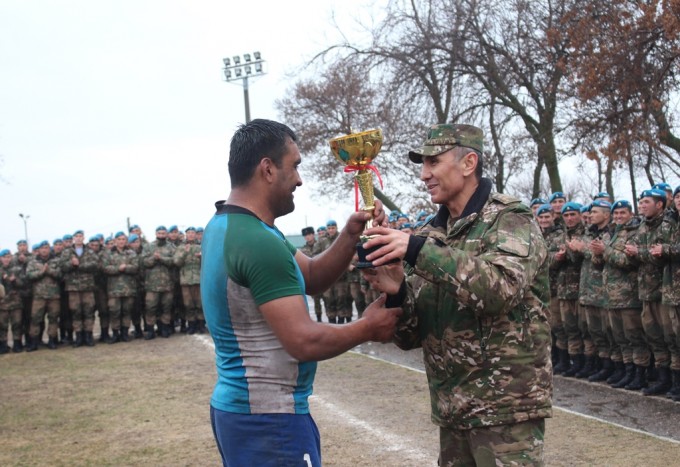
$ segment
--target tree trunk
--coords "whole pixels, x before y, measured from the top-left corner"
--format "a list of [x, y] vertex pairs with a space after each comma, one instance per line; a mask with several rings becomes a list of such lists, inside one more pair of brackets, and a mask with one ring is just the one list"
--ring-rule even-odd
[[551, 129], [547, 131], [544, 131], [542, 141], [537, 144], [538, 154], [539, 160], [542, 160], [545, 165], [549, 179], [552, 192], [563, 191], [559, 170], [557, 158], [557, 154]]
[[634, 207], [635, 214], [637, 215], [638, 213], [637, 203], [635, 201], [637, 198], [637, 193], [635, 177], [634, 163], [633, 162], [632, 156], [629, 151], [628, 156], [628, 161], [629, 173], [631, 184], [632, 204]]
[[532, 195], [532, 199], [540, 197], [540, 181], [542, 170], [544, 166], [544, 162], [543, 162], [542, 158], [538, 157], [534, 171], [533, 182]]
[[615, 199], [615, 195], [614, 190], [612, 178], [613, 177], [614, 163], [613, 158], [607, 158], [606, 176], [605, 177], [606, 190], [612, 197], [612, 199]]

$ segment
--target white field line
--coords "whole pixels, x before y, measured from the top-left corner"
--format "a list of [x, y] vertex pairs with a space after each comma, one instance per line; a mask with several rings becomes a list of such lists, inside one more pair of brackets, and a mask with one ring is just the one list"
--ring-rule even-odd
[[[321, 406], [335, 419], [340, 419], [345, 423], [366, 432], [371, 438], [379, 441], [380, 449], [385, 451], [400, 452], [413, 457], [415, 461], [421, 463], [432, 459], [433, 453], [408, 447], [414, 443], [409, 439], [381, 429], [362, 419], [360, 419], [348, 413], [337, 405], [332, 403], [317, 395], [313, 395], [309, 398], [312, 402]], [[194, 335], [194, 338], [207, 347], [214, 350], [214, 343], [210, 338], [204, 335]]]

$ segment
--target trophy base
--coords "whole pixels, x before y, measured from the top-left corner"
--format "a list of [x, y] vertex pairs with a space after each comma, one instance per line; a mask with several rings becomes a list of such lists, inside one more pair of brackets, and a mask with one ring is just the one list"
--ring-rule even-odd
[[[382, 246], [380, 245], [367, 249], [363, 247], [363, 243], [371, 237], [363, 237], [361, 242], [356, 244], [356, 249], [358, 257], [358, 260], [355, 266], [358, 269], [367, 269], [375, 267], [372, 262], [367, 260], [366, 256], [378, 250]], [[392, 264], [401, 261], [397, 258], [396, 258], [384, 264]]]

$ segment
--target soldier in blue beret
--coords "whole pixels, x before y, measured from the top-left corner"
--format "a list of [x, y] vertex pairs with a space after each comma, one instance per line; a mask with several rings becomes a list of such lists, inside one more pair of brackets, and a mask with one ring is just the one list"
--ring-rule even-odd
[[537, 216], [537, 211], [539, 207], [545, 204], [549, 204], [545, 199], [541, 198], [536, 198], [532, 199], [529, 205], [531, 209], [535, 216]]
[[562, 217], [562, 208], [566, 202], [566, 197], [563, 192], [554, 192], [549, 196], [548, 203], [553, 207], [553, 211], [555, 216], [555, 224], [563, 224]]
[[602, 192], [597, 193], [593, 198], [594, 201], [599, 200], [608, 201], [606, 202], [612, 203], [613, 199], [611, 195], [607, 192], [602, 191]]

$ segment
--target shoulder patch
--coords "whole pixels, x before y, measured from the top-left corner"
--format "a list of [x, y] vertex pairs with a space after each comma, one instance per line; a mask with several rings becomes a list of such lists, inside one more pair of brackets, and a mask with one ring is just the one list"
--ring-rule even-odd
[[491, 198], [494, 200], [506, 205], [517, 203], [521, 203], [519, 199], [513, 196], [501, 193], [495, 193], [495, 192], [491, 194]]

